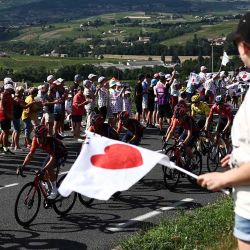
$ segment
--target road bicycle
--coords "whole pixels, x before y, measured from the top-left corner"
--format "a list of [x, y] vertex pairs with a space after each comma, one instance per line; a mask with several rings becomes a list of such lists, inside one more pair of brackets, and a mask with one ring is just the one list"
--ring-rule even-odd
[[[178, 166], [196, 175], [200, 175], [202, 170], [202, 158], [201, 154], [197, 151], [196, 147], [193, 148], [192, 157], [188, 156], [185, 150], [179, 144], [178, 146], [178, 141], [175, 141], [174, 145], [166, 149], [165, 153], [169, 158], [171, 162], [173, 162]], [[192, 178], [192, 177], [181, 172], [173, 168], [165, 167], [167, 166], [162, 166], [164, 183], [166, 187], [170, 190], [174, 190], [179, 182], [181, 177], [187, 177], [187, 178], [192, 184], [196, 184], [196, 179]], [[166, 148], [166, 144], [165, 147]]]
[[[48, 189], [46, 186], [47, 183], [44, 179], [44, 175], [43, 171], [35, 171], [35, 176], [34, 180], [25, 184], [20, 191], [17, 196], [15, 203], [15, 218], [18, 223], [23, 226], [29, 226], [35, 219], [39, 211], [43, 196], [43, 205], [45, 209], [53, 208], [56, 213], [61, 216], [66, 215], [73, 207], [77, 198], [77, 194], [73, 192], [67, 197], [64, 197], [59, 195], [56, 199], [52, 200], [48, 199]], [[66, 175], [63, 175], [57, 182], [57, 187], [59, 187]], [[59, 168], [58, 166], [56, 176], [58, 176]]]

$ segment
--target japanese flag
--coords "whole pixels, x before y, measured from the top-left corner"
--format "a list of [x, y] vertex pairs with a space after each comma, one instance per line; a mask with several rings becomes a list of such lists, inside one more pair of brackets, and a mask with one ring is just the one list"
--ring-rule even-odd
[[113, 140], [88, 132], [86, 141], [83, 146], [80, 154], [60, 186], [59, 191], [62, 196], [68, 196], [73, 191], [80, 193], [88, 197], [103, 200], [108, 200], [115, 192], [128, 190], [131, 186], [137, 182], [149, 172], [157, 163], [163, 159], [166, 164], [170, 163], [168, 157], [163, 154], [157, 153], [153, 151], [139, 147]]
[[190, 73], [189, 80], [188, 81], [188, 85], [196, 85], [200, 83], [200, 79], [201, 80], [199, 75], [195, 73]]
[[226, 66], [226, 65], [229, 61], [229, 57], [225, 51], [224, 50], [222, 61], [222, 65], [225, 66]]
[[239, 77], [244, 81], [249, 81], [250, 79], [250, 73], [249, 73], [245, 71], [241, 71], [239, 74]]

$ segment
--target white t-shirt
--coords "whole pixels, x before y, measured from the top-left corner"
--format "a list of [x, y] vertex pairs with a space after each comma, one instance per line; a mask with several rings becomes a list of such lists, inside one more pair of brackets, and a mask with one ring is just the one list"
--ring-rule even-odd
[[179, 91], [178, 87], [179, 85], [179, 81], [176, 79], [174, 79], [174, 80], [170, 87], [170, 94], [173, 96], [179, 96]]
[[[250, 91], [248, 91], [245, 98], [238, 111], [234, 119], [231, 133], [232, 139], [233, 149], [231, 157], [231, 161], [233, 166], [239, 167], [244, 163], [250, 162], [250, 114], [249, 110], [250, 104]], [[247, 186], [239, 186], [234, 188], [235, 212], [238, 215], [249, 220], [250, 220], [250, 184]], [[250, 166], [249, 169], [250, 172]]]

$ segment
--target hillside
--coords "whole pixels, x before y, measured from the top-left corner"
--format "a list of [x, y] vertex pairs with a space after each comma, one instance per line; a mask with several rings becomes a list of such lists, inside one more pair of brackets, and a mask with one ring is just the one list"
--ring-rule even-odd
[[86, 0], [52, 0], [0, 0], [0, 6], [1, 14], [0, 25], [5, 26], [14, 25], [37, 24], [71, 20], [108, 13], [131, 11], [162, 12], [207, 12], [219, 10], [222, 11], [228, 11], [233, 9], [235, 11], [242, 11], [250, 8], [250, 4], [249, 1], [235, 1], [231, 0], [225, 1], [207, 0], [203, 1], [197, 0], [159, 0], [155, 1], [149, 0], [94, 0], [90, 1]]

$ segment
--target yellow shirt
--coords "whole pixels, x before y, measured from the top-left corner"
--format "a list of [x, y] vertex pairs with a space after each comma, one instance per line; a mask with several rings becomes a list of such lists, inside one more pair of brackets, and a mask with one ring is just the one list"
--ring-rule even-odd
[[202, 114], [206, 116], [208, 116], [209, 112], [210, 112], [210, 108], [209, 108], [208, 104], [204, 103], [205, 102], [200, 102], [198, 106], [196, 104], [196, 107], [193, 103], [191, 106], [191, 112], [192, 116], [199, 115], [197, 114]]
[[[36, 111], [35, 113], [32, 109], [32, 104], [31, 106], [25, 109], [23, 109], [22, 116], [22, 120], [24, 120], [28, 118], [30, 118], [32, 120], [36, 120]], [[34, 101], [34, 97], [33, 99], [32, 95], [28, 95], [30, 96], [26, 97], [25, 102], [27, 104], [29, 104], [33, 102]]]

